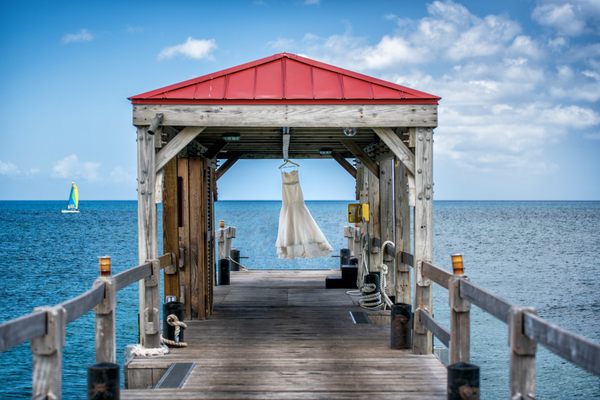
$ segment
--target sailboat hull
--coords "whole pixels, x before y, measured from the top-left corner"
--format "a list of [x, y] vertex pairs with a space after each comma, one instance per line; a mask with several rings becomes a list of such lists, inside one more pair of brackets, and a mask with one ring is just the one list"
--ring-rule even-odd
[[79, 213], [81, 212], [78, 210], [72, 209], [74, 210], [64, 209], [60, 211], [64, 214]]

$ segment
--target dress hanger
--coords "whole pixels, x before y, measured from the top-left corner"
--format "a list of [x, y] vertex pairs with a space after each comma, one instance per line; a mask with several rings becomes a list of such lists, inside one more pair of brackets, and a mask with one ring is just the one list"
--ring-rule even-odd
[[294, 168], [299, 168], [300, 166], [300, 164], [294, 162], [288, 159], [285, 159], [283, 163], [278, 167], [279, 169]]

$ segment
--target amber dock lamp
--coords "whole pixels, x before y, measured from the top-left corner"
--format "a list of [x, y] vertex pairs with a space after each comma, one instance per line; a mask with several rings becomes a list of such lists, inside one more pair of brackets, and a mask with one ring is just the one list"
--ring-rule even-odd
[[219, 223], [219, 225], [220, 229], [224, 229], [225, 227], [225, 222], [224, 220], [220, 220]]
[[99, 256], [100, 274], [102, 276], [110, 276], [111, 274], [111, 257], [109, 256], [101, 256], [100, 258]]
[[454, 275], [461, 276], [465, 275], [464, 274], [463, 254], [461, 253], [456, 253], [451, 255], [453, 271]]

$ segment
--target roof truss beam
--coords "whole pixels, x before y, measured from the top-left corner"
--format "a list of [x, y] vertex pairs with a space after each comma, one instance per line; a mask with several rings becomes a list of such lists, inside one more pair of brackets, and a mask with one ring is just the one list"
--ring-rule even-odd
[[377, 163], [371, 159], [368, 155], [355, 141], [347, 139], [343, 139], [341, 142], [355, 157], [377, 177], [379, 176], [379, 167]]
[[349, 163], [340, 153], [333, 151], [331, 155], [335, 161], [351, 175], [356, 179], [357, 173], [356, 168]]
[[373, 130], [395, 155], [405, 166], [410, 173], [414, 176], [415, 172], [415, 156], [411, 150], [404, 144], [399, 136], [390, 128], [373, 128]]
[[205, 130], [205, 127], [199, 127], [194, 126], [190, 127], [186, 127], [181, 131], [162, 148], [156, 155], [155, 168], [155, 172], [159, 171], [174, 157], [180, 152], [201, 133]]
[[216, 176], [215, 175], [216, 180], [219, 180], [236, 162], [240, 159], [241, 155], [237, 154], [227, 159], [215, 172]]

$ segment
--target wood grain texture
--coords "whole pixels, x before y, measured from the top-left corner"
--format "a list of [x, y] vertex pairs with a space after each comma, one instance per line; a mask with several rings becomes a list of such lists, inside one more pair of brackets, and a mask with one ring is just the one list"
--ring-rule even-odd
[[228, 158], [216, 171], [216, 177], [215, 177], [217, 181], [240, 159], [240, 154], [238, 154]]
[[231, 285], [215, 287], [216, 306], [213, 318], [203, 321], [190, 321], [186, 336], [189, 347], [185, 349], [173, 349], [171, 353], [162, 358], [136, 358], [130, 362], [129, 370], [168, 368], [173, 362], [195, 362], [196, 366], [182, 388], [177, 390], [126, 390], [121, 393], [122, 399], [240, 399], [245, 398], [302, 399], [393, 398], [422, 399], [443, 399], [446, 395], [446, 369], [433, 355], [416, 356], [409, 351], [389, 350], [389, 327], [370, 324], [353, 324], [349, 314], [349, 310], [360, 310], [342, 290], [324, 288], [324, 278], [333, 271], [253, 271], [249, 272], [231, 272]]
[[369, 271], [379, 271], [381, 238], [380, 198], [379, 185], [379, 176], [366, 169], [367, 177], [366, 181], [367, 185], [367, 192], [369, 207], [369, 221], [367, 225], [367, 229], [370, 243], [368, 256], [369, 262]]
[[190, 272], [191, 268], [190, 253], [190, 235], [189, 226], [190, 222], [189, 173], [188, 158], [181, 158], [177, 160], [178, 164], [177, 172], [180, 184], [179, 212], [181, 216], [181, 223], [179, 227], [179, 247], [183, 249], [182, 266], [179, 273], [180, 289], [180, 301], [184, 303], [185, 319], [188, 320], [191, 318], [191, 277]]
[[116, 328], [115, 324], [116, 318], [115, 312], [116, 308], [116, 286], [113, 276], [108, 277], [99, 277], [94, 284], [95, 287], [103, 287], [104, 296], [102, 302], [96, 306], [95, 310], [96, 316], [96, 328], [95, 332], [96, 342], [96, 363], [107, 362], [116, 363]]
[[[415, 179], [416, 197], [414, 224], [414, 241], [415, 245], [414, 256], [416, 265], [415, 272], [415, 294], [414, 307], [422, 308], [432, 314], [431, 281], [422, 275], [422, 262], [431, 262], [433, 255], [433, 135], [432, 129], [424, 128], [416, 128], [415, 166]], [[432, 352], [431, 333], [423, 329], [415, 318], [415, 325], [413, 341], [413, 351], [418, 354], [428, 354]]]
[[171, 160], [179, 153], [205, 129], [204, 127], [190, 126], [191, 127], [186, 127], [173, 138], [160, 150], [156, 156], [155, 167], [156, 172], [160, 171]]
[[[178, 198], [177, 177], [177, 159], [173, 158], [164, 166], [163, 193], [163, 209], [162, 213], [163, 229], [163, 253], [171, 253], [175, 256], [174, 263], [177, 267], [179, 260], [179, 255], [178, 220], [179, 213], [178, 206], [179, 202]], [[179, 269], [175, 267], [175, 273], [169, 274], [165, 271], [163, 284], [165, 296], [175, 296], [179, 300], [180, 296]]]
[[357, 173], [356, 168], [349, 162], [339, 153], [335, 151], [333, 151], [331, 155], [334, 160], [352, 176], [352, 177], [356, 179]]
[[460, 281], [468, 278], [462, 277], [454, 277], [450, 279], [448, 289], [450, 309], [450, 326], [451, 338], [449, 348], [449, 354], [450, 364], [461, 362], [470, 363], [470, 302], [460, 297]]
[[160, 293], [159, 289], [160, 269], [160, 263], [158, 259], [151, 260], [151, 275], [145, 278], [144, 277], [145, 301], [145, 307], [143, 315], [144, 325], [144, 346], [147, 348], [156, 348], [160, 347], [160, 332], [161, 328], [160, 309]]
[[412, 304], [411, 293], [411, 285], [410, 268], [403, 259], [402, 254], [406, 252], [411, 252], [410, 225], [410, 210], [408, 198], [408, 180], [406, 168], [402, 162], [395, 160], [394, 165], [394, 206], [395, 228], [396, 258], [395, 256], [396, 279], [395, 292], [396, 302], [408, 304]]
[[65, 341], [66, 319], [66, 313], [63, 307], [54, 307], [38, 307], [33, 310], [46, 313], [46, 335], [31, 340], [31, 350], [33, 357], [32, 384], [32, 398], [35, 399], [39, 398], [62, 399], [62, 358]]
[[431, 105], [249, 105], [221, 105], [217, 106], [203, 105], [133, 105], [133, 125], [149, 125], [155, 114], [160, 113], [164, 114], [163, 125], [178, 126], [233, 127], [280, 127], [284, 126], [295, 127], [397, 127], [401, 126], [420, 127], [437, 127], [437, 105]]
[[[381, 240], [382, 246], [385, 241], [389, 240], [395, 244], [395, 238], [394, 203], [393, 182], [394, 160], [390, 158], [379, 162], [379, 187], [380, 209], [380, 228]], [[386, 252], [383, 259], [388, 268], [386, 276], [387, 285], [386, 286], [386, 292], [389, 296], [395, 294], [395, 281], [396, 275], [394, 259], [395, 251], [390, 255]]]
[[379, 175], [379, 167], [377, 163], [371, 159], [367, 153], [363, 149], [363, 148], [354, 141], [350, 139], [342, 139], [341, 142], [354, 156], [360, 160], [361, 164], [371, 171], [371, 173], [378, 177]]
[[[204, 297], [202, 281], [203, 272], [202, 270], [204, 265], [202, 260], [205, 255], [202, 211], [204, 198], [204, 161], [196, 157], [191, 157], [188, 159], [189, 181], [189, 233], [190, 243], [189, 247], [190, 259], [190, 283], [191, 319], [204, 318], [204, 308], [203, 301]], [[202, 308], [201, 303], [200, 298], [202, 298]]]
[[374, 131], [379, 137], [388, 147], [394, 154], [399, 161], [403, 163], [410, 174], [415, 175], [415, 156], [411, 150], [404, 144], [399, 136], [390, 128], [373, 128]]
[[526, 308], [514, 307], [510, 309], [509, 324], [509, 339], [511, 351], [510, 366], [510, 399], [534, 400], [536, 398], [535, 394], [536, 380], [536, 342], [524, 335], [523, 323], [524, 319], [524, 313], [536, 314], [534, 308]]

